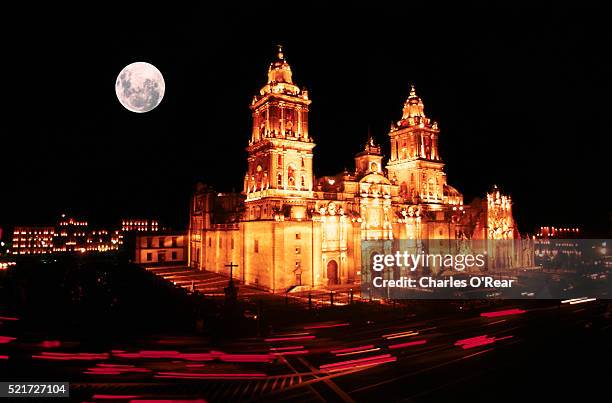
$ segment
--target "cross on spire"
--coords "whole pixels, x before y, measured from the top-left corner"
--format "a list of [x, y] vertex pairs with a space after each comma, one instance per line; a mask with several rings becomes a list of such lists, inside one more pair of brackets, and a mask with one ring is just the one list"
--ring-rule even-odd
[[414, 84], [411, 84], [410, 87], [410, 97], [414, 97], [416, 96], [416, 92]]

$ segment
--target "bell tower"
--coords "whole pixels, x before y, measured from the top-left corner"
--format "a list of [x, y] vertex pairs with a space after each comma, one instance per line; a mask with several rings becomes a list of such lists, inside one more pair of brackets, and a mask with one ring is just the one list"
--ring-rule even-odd
[[356, 173], [360, 176], [364, 176], [370, 173], [375, 173], [382, 174], [382, 155], [380, 146], [375, 141], [373, 137], [369, 135], [363, 151], [362, 151], [356, 155], [355, 160]]
[[250, 106], [253, 122], [252, 134], [247, 148], [248, 156], [248, 168], [244, 181], [244, 191], [247, 197], [246, 201], [260, 199], [264, 197], [313, 197], [313, 149], [315, 145], [309, 135], [308, 124], [308, 112], [311, 101], [308, 97], [308, 92], [293, 83], [291, 68], [285, 58], [282, 47], [279, 45], [276, 59], [269, 65], [267, 82], [253, 99]]
[[438, 152], [438, 140], [439, 132], [437, 124], [425, 115], [423, 101], [416, 93], [415, 86], [411, 86], [410, 93], [404, 105], [401, 120], [392, 124], [389, 134], [391, 143], [391, 154], [387, 167], [390, 179], [396, 182], [399, 186], [400, 195], [407, 203], [427, 203], [438, 204], [443, 203], [446, 185], [446, 176], [443, 170], [444, 165]]

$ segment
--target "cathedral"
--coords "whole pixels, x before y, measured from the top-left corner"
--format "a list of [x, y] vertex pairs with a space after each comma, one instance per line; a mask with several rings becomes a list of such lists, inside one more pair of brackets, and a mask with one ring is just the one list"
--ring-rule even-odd
[[436, 122], [427, 117], [423, 102], [412, 86], [403, 107], [401, 118], [390, 126], [389, 137], [391, 154], [385, 164], [380, 146], [370, 137], [355, 158], [355, 168], [330, 176], [315, 177], [313, 171], [314, 140], [309, 131], [308, 116], [311, 101], [308, 92], [293, 82], [291, 69], [280, 46], [277, 57], [269, 66], [267, 82], [251, 100], [252, 130], [247, 146], [248, 164], [241, 193], [218, 193], [206, 185], [198, 184], [191, 202], [188, 241], [188, 262], [191, 267], [230, 275], [231, 264], [233, 278], [272, 292], [283, 292], [300, 287], [321, 288], [359, 285], [362, 280], [362, 248], [366, 240], [405, 240], [518, 239], [519, 235], [512, 214], [512, 200], [495, 188], [483, 198], [465, 206], [462, 194], [447, 182], [442, 156], [438, 147], [440, 131]]

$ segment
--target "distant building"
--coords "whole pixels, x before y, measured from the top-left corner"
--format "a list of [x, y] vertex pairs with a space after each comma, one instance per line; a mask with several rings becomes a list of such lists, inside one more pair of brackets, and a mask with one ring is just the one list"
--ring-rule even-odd
[[118, 250], [123, 244], [123, 234], [118, 230], [113, 231], [103, 230], [92, 230], [87, 233], [85, 251], [88, 252], [104, 252]]
[[584, 244], [579, 241], [582, 235], [580, 228], [574, 227], [541, 226], [535, 236], [535, 253], [539, 261], [545, 269], [553, 267], [554, 268], [559, 267], [561, 261], [565, 267], [570, 266], [580, 267], [584, 258]]
[[576, 227], [565, 227], [545, 226], [541, 226], [535, 236], [537, 240], [538, 239], [558, 238], [559, 239], [571, 239], [580, 238], [582, 235], [580, 228]]
[[15, 255], [49, 254], [53, 252], [54, 250], [55, 227], [49, 226], [20, 226], [14, 228], [13, 235], [11, 253]]
[[11, 251], [12, 255], [32, 255], [56, 253], [77, 253], [117, 251], [123, 244], [124, 235], [120, 230], [98, 229], [90, 229], [87, 221], [69, 217], [63, 214], [58, 221], [56, 226], [18, 226], [14, 228]]
[[152, 265], [172, 263], [175, 264], [186, 263], [187, 250], [186, 233], [168, 233], [164, 233], [140, 235], [136, 236], [135, 243], [135, 251], [134, 262], [138, 264], [147, 264]]
[[56, 229], [56, 236], [54, 242], [54, 252], [73, 252], [77, 251], [84, 252], [86, 251], [88, 230], [88, 222], [83, 220], [79, 220], [62, 214]]
[[121, 224], [121, 231], [125, 233], [132, 232], [142, 232], [146, 233], [157, 232], [159, 231], [159, 221], [150, 219], [134, 218], [130, 219], [122, 219]]

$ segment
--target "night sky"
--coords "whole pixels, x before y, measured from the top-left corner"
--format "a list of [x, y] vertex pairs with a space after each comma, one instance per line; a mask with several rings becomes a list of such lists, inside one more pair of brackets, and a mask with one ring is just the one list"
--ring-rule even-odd
[[[611, 35], [605, 13], [593, 11], [489, 10], [442, 11], [427, 9], [330, 11], [325, 9], [291, 11], [264, 9], [217, 12], [207, 8], [174, 10], [149, 6], [134, 11], [124, 8], [65, 10], [57, 8], [15, 11], [4, 15], [2, 29], [3, 108], [0, 123], [1, 186], [0, 195], [0, 225], [53, 223], [64, 210], [97, 224], [116, 223], [122, 216], [154, 217], [178, 229], [186, 227], [190, 194], [197, 180], [208, 183], [221, 191], [241, 190], [251, 123], [248, 103], [265, 81], [268, 66], [275, 56], [277, 42], [283, 44], [297, 84], [311, 91], [310, 133], [315, 139], [315, 175], [333, 174], [352, 165], [369, 132], [388, 150], [388, 130], [391, 120], [398, 120], [411, 83], [415, 84], [429, 117], [438, 121], [441, 130], [440, 143], [449, 183], [464, 193], [466, 204], [496, 183], [513, 196], [515, 213], [522, 231], [532, 231], [535, 225], [578, 225], [600, 233], [610, 230], [609, 130], [604, 138], [604, 124], [609, 122], [610, 63]], [[157, 66], [165, 76], [166, 92], [161, 105], [151, 113], [137, 114], [125, 110], [115, 98], [115, 77], [126, 64], [144, 60]]]

